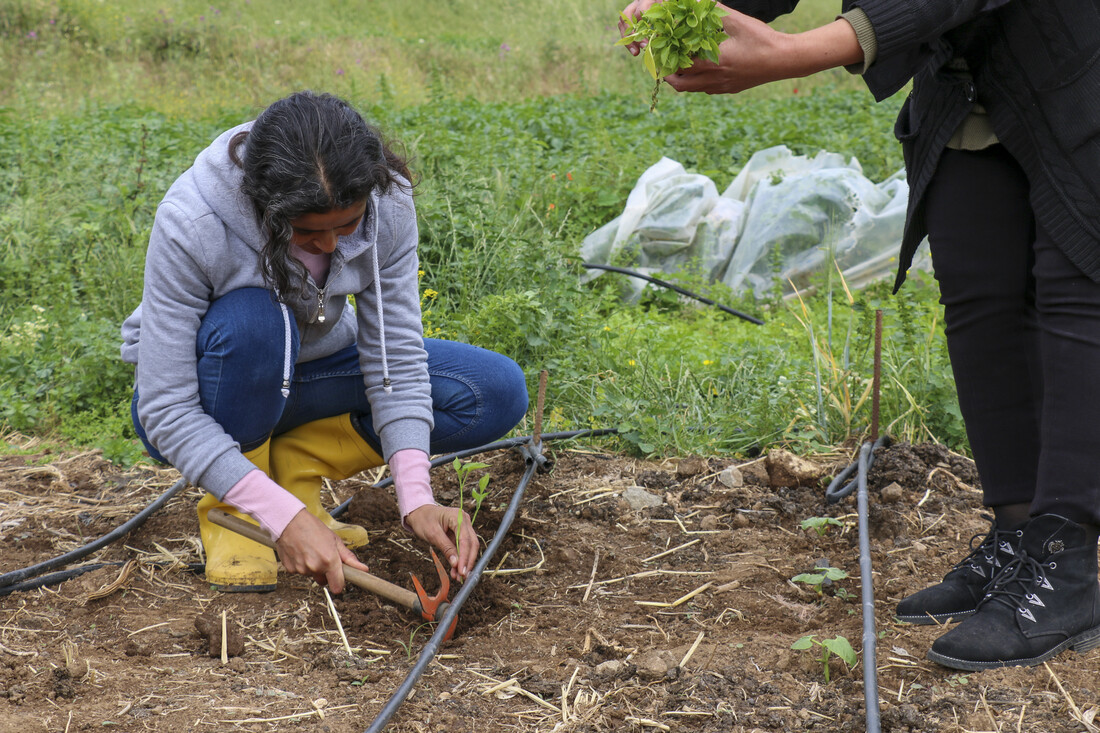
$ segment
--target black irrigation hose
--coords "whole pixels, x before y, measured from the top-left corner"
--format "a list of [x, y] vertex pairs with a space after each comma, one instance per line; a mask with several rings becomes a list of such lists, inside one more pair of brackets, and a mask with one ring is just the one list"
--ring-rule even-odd
[[[852, 463], [837, 475], [826, 489], [825, 495], [828, 503], [836, 503], [848, 496], [857, 488], [858, 478], [852, 480], [841, 488], [840, 484], [859, 469], [859, 463], [857, 461]], [[888, 436], [884, 434], [875, 441], [866, 468], [868, 472], [873, 464], [875, 449], [891, 444]]]
[[5, 589], [15, 584], [80, 559], [117, 540], [143, 524], [147, 519], [187, 486], [187, 481], [181, 478], [170, 488], [136, 515], [126, 522], [107, 534], [88, 544], [57, 557], [25, 568], [0, 575], [0, 590]]
[[764, 325], [763, 321], [755, 317], [718, 303], [711, 299], [684, 289], [674, 284], [634, 271], [614, 266], [583, 262], [582, 266], [589, 269], [596, 269], [619, 273], [644, 280], [662, 287], [670, 289], [678, 293], [715, 307], [727, 313], [757, 325]]
[[857, 510], [858, 514], [862, 610], [863, 622], [863, 662], [866, 726], [867, 733], [877, 733], [881, 731], [877, 671], [877, 636], [875, 626], [875, 614], [868, 520], [867, 479], [874, 447], [868, 440], [861, 448], [858, 464], [858, 477]]
[[[875, 626], [875, 616], [868, 516], [867, 478], [874, 458], [874, 450], [890, 443], [888, 435], [882, 435], [875, 442], [867, 441], [861, 447], [858, 459], [836, 476], [826, 490], [826, 497], [829, 503], [835, 503], [849, 495], [858, 487], [857, 500], [863, 629], [862, 639], [866, 726], [867, 733], [880, 733], [880, 716], [877, 675], [877, 636]], [[857, 473], [857, 477], [841, 488], [837, 487], [853, 473]]]
[[403, 703], [434, 657], [463, 603], [472, 592], [485, 568], [503, 541], [519, 508], [525, 489], [535, 471], [547, 462], [541, 451], [542, 442], [535, 444], [525, 444], [521, 448], [527, 462], [527, 468], [516, 489], [498, 528], [487, 548], [441, 618], [433, 635], [421, 652], [416, 663], [401, 684], [394, 692], [371, 724], [365, 733], [375, 733], [382, 730]]
[[[82, 566], [40, 576], [33, 579], [0, 588], [0, 598], [13, 593], [34, 590], [46, 586], [59, 584], [63, 582], [80, 576], [86, 573], [106, 567], [121, 567], [129, 561], [113, 561]], [[205, 569], [205, 563], [190, 563], [186, 565], [188, 570], [198, 573]], [[143, 564], [152, 566], [173, 567], [175, 563], [163, 563], [155, 562]]]
[[[434, 468], [452, 463], [454, 460], [499, 449], [517, 447], [531, 442], [534, 436], [522, 436], [507, 439], [442, 456], [431, 461], [430, 467]], [[543, 434], [539, 437], [544, 440], [560, 440], [580, 437], [599, 436], [618, 433], [613, 427], [603, 429], [590, 429]], [[348, 508], [353, 499], [349, 498], [329, 512], [334, 517], [340, 517]], [[373, 484], [371, 488], [385, 488], [393, 483], [392, 476]]]

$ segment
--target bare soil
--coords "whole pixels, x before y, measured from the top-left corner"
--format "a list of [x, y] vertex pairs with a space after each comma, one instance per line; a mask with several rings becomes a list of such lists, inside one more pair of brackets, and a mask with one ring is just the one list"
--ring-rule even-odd
[[[805, 634], [824, 640], [844, 636], [859, 652], [863, 634], [855, 496], [827, 505], [823, 488], [853, 457], [845, 450], [804, 463], [778, 453], [744, 463], [694, 457], [652, 463], [560, 445], [548, 445], [552, 468], [533, 477], [507, 538], [462, 610], [457, 634], [442, 650], [387, 729], [395, 731], [866, 731], [862, 662], [850, 668], [833, 656], [827, 679], [820, 654], [790, 649]], [[199, 492], [189, 487], [132, 534], [81, 562], [116, 563], [56, 585], [0, 596], [0, 731], [365, 730], [414, 663], [432, 629], [409, 613], [355, 587], [333, 600], [351, 655], [320, 588], [304, 578], [281, 576], [278, 591], [266, 594], [218, 594], [186, 566], [201, 561], [194, 507]], [[870, 521], [880, 708], [884, 731], [1092, 731], [1098, 703], [1097, 653], [1060, 656], [1047, 666], [959, 674], [924, 659], [941, 628], [898, 624], [892, 614], [899, 598], [939, 579], [965, 552], [971, 536], [985, 531], [975, 470], [969, 461], [934, 445], [897, 445], [881, 452], [870, 475]], [[0, 463], [0, 574], [60, 555], [112, 530], [179, 479], [171, 470], [119, 470], [95, 453], [44, 454], [29, 440], [9, 438]], [[370, 488], [381, 477], [364, 475], [332, 486], [332, 503], [355, 497], [344, 519], [366, 525], [373, 540], [360, 554], [372, 572], [408, 588], [411, 571], [433, 592], [438, 582], [425, 548], [399, 528], [391, 490]], [[475, 522], [483, 541], [491, 538], [526, 466], [517, 452], [478, 456], [490, 465], [490, 494]], [[848, 571], [850, 577], [816, 590], [791, 578], [825, 564]], [[453, 469], [441, 467], [432, 476], [442, 502], [458, 499]], [[810, 517], [836, 518], [823, 534], [799, 528]], [[227, 662], [222, 661], [222, 614], [225, 618]], [[649, 499], [655, 506], [635, 509], [628, 500]]]

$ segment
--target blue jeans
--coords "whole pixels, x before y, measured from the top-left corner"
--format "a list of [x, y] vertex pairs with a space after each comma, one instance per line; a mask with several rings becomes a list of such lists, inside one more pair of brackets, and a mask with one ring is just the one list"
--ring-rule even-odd
[[[201, 406], [247, 451], [259, 446], [270, 437], [321, 418], [352, 412], [363, 435], [377, 451], [381, 443], [371, 424], [371, 406], [367, 400], [355, 343], [349, 345], [332, 355], [293, 366], [289, 395], [284, 398], [281, 391], [286, 333], [281, 309], [268, 291], [257, 287], [234, 291], [213, 302], [202, 321], [197, 335], [198, 377]], [[430, 435], [430, 453], [441, 454], [477, 447], [501, 438], [518, 423], [527, 410], [528, 400], [524, 373], [514, 361], [503, 355], [464, 343], [425, 338], [435, 426]], [[138, 394], [135, 388], [131, 409], [135, 430], [153, 459], [166, 462], [150, 443], [137, 415]], [[292, 361], [297, 358], [299, 343], [297, 325], [290, 317]]]

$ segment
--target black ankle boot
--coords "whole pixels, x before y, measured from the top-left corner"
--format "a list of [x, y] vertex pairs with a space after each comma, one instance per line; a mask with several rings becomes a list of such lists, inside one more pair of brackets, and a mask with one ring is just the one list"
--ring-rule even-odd
[[992, 523], [990, 531], [975, 548], [974, 542], [980, 535], [970, 538], [971, 552], [945, 575], [941, 583], [924, 589], [903, 599], [897, 606], [896, 616], [900, 621], [916, 624], [946, 623], [959, 620], [974, 613], [987, 588], [999, 571], [1015, 557], [1023, 529], [1005, 530], [998, 528], [997, 523], [988, 517]]
[[976, 613], [935, 641], [927, 657], [947, 667], [964, 670], [976, 670], [1008, 666], [1030, 666], [1044, 662], [1067, 648], [1085, 652], [1100, 645], [1100, 584], [1097, 579], [1097, 534], [1059, 515], [1047, 514], [1035, 517], [1025, 526], [1016, 558], [1002, 569], [980, 602]]

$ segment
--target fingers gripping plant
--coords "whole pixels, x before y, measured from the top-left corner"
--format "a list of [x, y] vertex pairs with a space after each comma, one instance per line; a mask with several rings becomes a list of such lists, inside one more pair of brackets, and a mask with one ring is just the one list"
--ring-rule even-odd
[[651, 99], [651, 111], [655, 110], [662, 80], [666, 76], [688, 67], [699, 57], [717, 63], [719, 59], [719, 44], [726, 39], [721, 19], [725, 13], [714, 0], [666, 0], [654, 5], [638, 18], [621, 16], [629, 32], [615, 45], [623, 45], [648, 40], [642, 55], [646, 68], [655, 81]]

